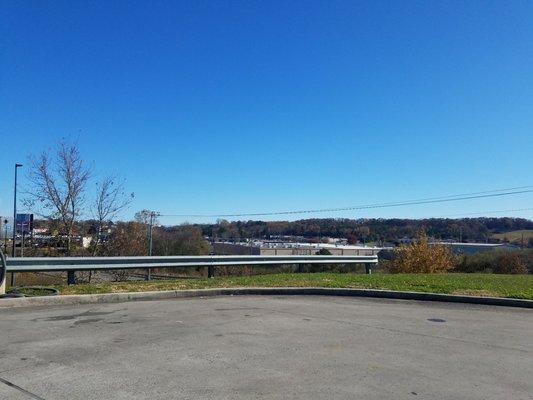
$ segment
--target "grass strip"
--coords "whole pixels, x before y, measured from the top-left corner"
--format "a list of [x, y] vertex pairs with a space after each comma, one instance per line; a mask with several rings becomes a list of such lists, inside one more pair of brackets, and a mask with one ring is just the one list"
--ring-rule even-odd
[[459, 273], [439, 274], [374, 274], [370, 275], [347, 273], [302, 273], [298, 274], [274, 274], [224, 277], [192, 279], [177, 279], [142, 281], [110, 282], [94, 284], [82, 284], [67, 286], [57, 286], [61, 294], [88, 294], [151, 291], [239, 287], [316, 287], [339, 288], [358, 288], [455, 294], [501, 297], [533, 300], [533, 275], [463, 274]]

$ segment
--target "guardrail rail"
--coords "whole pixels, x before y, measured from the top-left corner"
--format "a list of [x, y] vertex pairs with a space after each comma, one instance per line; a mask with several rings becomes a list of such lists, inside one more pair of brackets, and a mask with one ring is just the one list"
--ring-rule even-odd
[[147, 279], [150, 279], [150, 270], [154, 268], [199, 267], [208, 267], [208, 277], [214, 277], [216, 266], [265, 266], [319, 264], [365, 264], [367, 273], [371, 273], [372, 266], [378, 262], [378, 256], [321, 255], [302, 256], [298, 255], [274, 255], [270, 256], [252, 255], [211, 255], [207, 256], [146, 256], [124, 257], [39, 257], [5, 258], [4, 272], [16, 273], [21, 272], [47, 272], [68, 271], [68, 284], [75, 283], [74, 271], [78, 271], [126, 269], [148, 269]]

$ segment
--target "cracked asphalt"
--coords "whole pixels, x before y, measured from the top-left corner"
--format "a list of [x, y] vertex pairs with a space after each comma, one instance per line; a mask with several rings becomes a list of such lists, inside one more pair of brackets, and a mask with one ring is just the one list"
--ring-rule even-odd
[[356, 399], [533, 399], [533, 310], [526, 309], [446, 303], [342, 297], [305, 296], [231, 296], [221, 297], [0, 310], [0, 399]]

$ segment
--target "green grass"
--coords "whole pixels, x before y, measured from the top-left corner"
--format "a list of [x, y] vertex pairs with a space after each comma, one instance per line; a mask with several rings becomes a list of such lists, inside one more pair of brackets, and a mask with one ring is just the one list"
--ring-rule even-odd
[[457, 273], [443, 274], [376, 274], [370, 275], [347, 273], [349, 274], [327, 273], [304, 273], [300, 274], [277, 274], [231, 277], [218, 277], [211, 279], [185, 279], [124, 282], [111, 282], [96, 284], [83, 284], [68, 286], [59, 286], [60, 294], [85, 294], [127, 292], [192, 289], [207, 288], [244, 287], [318, 287], [341, 288], [361, 288], [457, 294], [461, 294], [528, 299], [533, 299], [533, 275], [461, 274]]
[[42, 287], [33, 287], [29, 286], [27, 287], [19, 287], [14, 290], [10, 291], [10, 293], [17, 293], [25, 295], [26, 297], [45, 296], [53, 295], [54, 294], [54, 290], [50, 288]]
[[524, 240], [527, 244], [528, 239], [532, 237], [533, 237], [533, 230], [514, 230], [516, 231], [511, 231], [503, 233], [497, 234], [493, 234], [492, 237], [500, 240], [504, 240], [505, 239], [511, 242], [521, 242], [523, 236]]

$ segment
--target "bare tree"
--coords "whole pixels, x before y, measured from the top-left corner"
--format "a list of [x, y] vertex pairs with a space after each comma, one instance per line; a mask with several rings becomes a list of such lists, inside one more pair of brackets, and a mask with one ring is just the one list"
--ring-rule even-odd
[[96, 233], [93, 246], [93, 255], [97, 255], [102, 237], [102, 230], [105, 223], [115, 219], [120, 212], [129, 206], [134, 197], [134, 193], [127, 194], [125, 193], [123, 181], [118, 181], [116, 177], [112, 176], [107, 176], [97, 183], [96, 195], [93, 206], [93, 212], [96, 222]]
[[81, 214], [85, 200], [84, 195], [91, 172], [82, 159], [78, 148], [76, 144], [60, 141], [55, 153], [44, 152], [37, 157], [30, 157], [30, 166], [28, 174], [29, 188], [26, 192], [26, 204], [40, 207], [42, 216], [59, 221], [61, 235], [66, 238], [66, 254], [70, 256], [73, 231], [76, 220]]
[[134, 218], [135, 222], [141, 223], [147, 225], [149, 225], [151, 220], [151, 222], [156, 225], [160, 223], [157, 217], [159, 213], [155, 211], [144, 209], [135, 213]]

